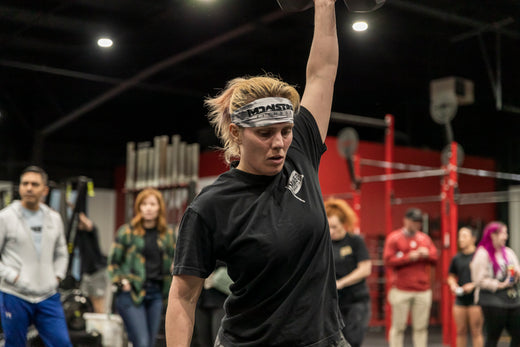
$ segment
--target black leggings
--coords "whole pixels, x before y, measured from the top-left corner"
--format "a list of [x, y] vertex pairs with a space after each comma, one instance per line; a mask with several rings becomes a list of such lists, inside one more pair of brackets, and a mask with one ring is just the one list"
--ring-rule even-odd
[[490, 306], [482, 306], [486, 335], [485, 347], [496, 347], [501, 336], [503, 329], [505, 328], [511, 336], [511, 340], [510, 347], [520, 347], [520, 307], [512, 308], [506, 308]]

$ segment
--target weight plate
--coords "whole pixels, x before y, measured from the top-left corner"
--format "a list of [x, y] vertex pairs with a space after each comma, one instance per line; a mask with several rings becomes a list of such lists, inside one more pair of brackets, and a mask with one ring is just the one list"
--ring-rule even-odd
[[338, 151], [343, 158], [348, 158], [352, 156], [356, 152], [359, 140], [359, 138], [356, 130], [350, 127], [344, 128], [338, 133], [337, 140], [337, 147]]

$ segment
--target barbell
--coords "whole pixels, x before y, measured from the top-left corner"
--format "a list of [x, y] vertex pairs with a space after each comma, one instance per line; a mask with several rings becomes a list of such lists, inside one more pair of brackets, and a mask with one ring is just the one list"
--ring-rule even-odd
[[[347, 8], [350, 12], [361, 13], [372, 12], [384, 5], [386, 0], [343, 0]], [[278, 3], [282, 10], [289, 12], [300, 12], [309, 9], [314, 6], [314, 0], [277, 0]]]

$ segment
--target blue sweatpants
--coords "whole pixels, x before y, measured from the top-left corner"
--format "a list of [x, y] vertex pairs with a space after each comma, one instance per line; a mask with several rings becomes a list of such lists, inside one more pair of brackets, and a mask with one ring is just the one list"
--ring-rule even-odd
[[46, 347], [72, 347], [65, 318], [64, 313], [60, 299], [60, 294], [58, 293], [39, 303], [31, 303], [12, 295], [6, 293], [0, 292], [0, 309], [2, 325], [5, 341], [5, 347], [15, 347], [26, 346], [28, 327], [33, 323], [39, 334]]

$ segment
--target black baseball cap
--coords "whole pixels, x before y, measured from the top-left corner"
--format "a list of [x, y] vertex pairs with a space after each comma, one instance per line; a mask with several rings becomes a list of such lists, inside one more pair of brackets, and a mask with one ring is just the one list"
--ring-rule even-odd
[[407, 210], [405, 214], [405, 218], [418, 222], [423, 220], [422, 216], [422, 212], [420, 209], [416, 208], [411, 208]]

